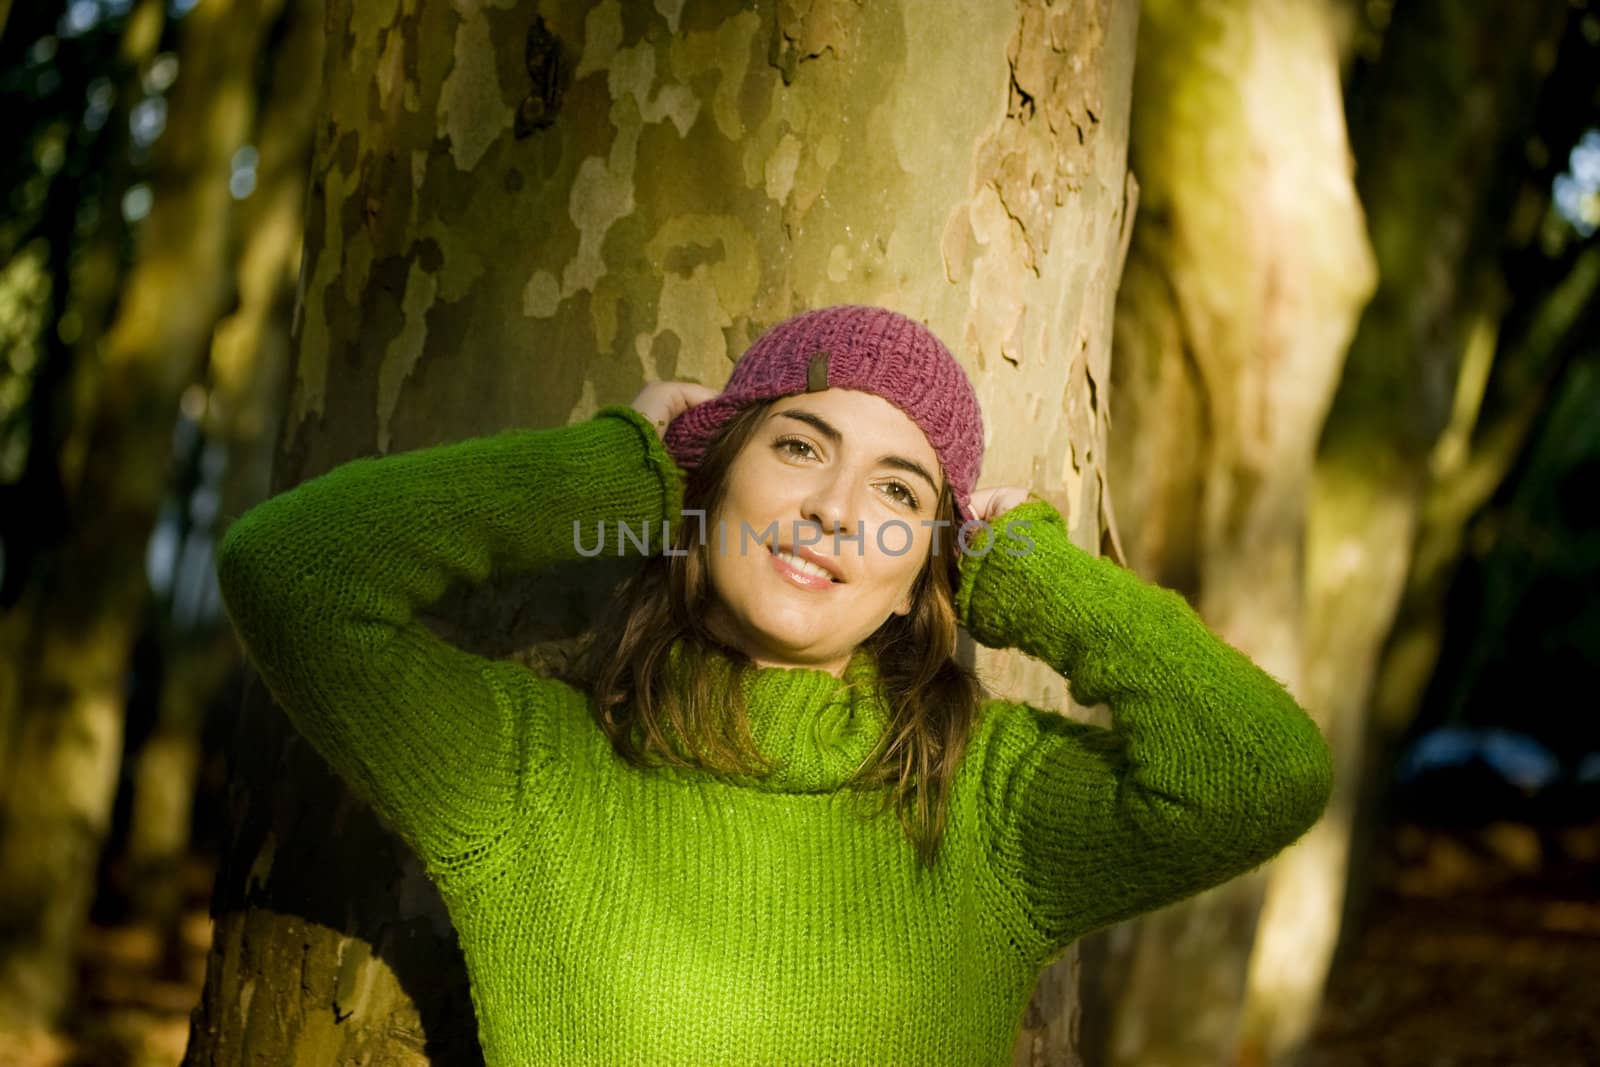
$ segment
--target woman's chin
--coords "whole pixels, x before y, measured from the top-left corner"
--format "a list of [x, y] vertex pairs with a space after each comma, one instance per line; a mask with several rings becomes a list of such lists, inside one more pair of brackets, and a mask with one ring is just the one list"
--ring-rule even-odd
[[763, 653], [770, 657], [792, 662], [815, 658], [826, 654], [826, 650], [818, 647], [817, 634], [782, 631], [764, 631], [758, 634], [750, 635], [752, 639], [747, 643], [747, 647], [759, 650], [756, 654], [758, 659]]
[[819, 629], [813, 620], [804, 625], [785, 626], [779, 625], [753, 627], [740, 635], [743, 639], [739, 644], [753, 659], [782, 661], [791, 664], [829, 660], [837, 655], [836, 646], [838, 635]]
[[781, 595], [766, 598], [755, 612], [735, 613], [713, 608], [711, 626], [713, 634], [726, 645], [739, 650], [754, 660], [794, 664], [831, 661], [854, 650], [841, 648], [841, 628], [813, 604], [783, 605]]

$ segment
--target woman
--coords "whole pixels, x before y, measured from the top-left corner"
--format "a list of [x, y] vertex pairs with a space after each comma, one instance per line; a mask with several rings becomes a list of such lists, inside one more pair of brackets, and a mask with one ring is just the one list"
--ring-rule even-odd
[[[974, 490], [984, 439], [977, 401], [961, 367], [925, 327], [887, 310], [846, 306], [806, 313], [775, 326], [744, 355], [723, 392], [666, 382], [572, 427], [502, 434], [345, 465], [255, 508], [231, 527], [218, 556], [224, 599], [250, 657], [292, 721], [418, 853], [449, 906], [467, 962], [488, 1064], [1006, 1064], [1038, 971], [1084, 932], [1172, 902], [1259, 866], [1317, 820], [1331, 791], [1331, 756], [1316, 726], [1277, 682], [1208, 631], [1183, 599], [1072, 546], [1056, 509], [1016, 488]], [[647, 554], [570, 678], [543, 678], [517, 665], [480, 659], [440, 641], [414, 617], [452, 585], [593, 555], [597, 545]], [[1079, 703], [1110, 705], [1110, 731], [1005, 700], [980, 701], [974, 680], [952, 658], [958, 622], [981, 644], [1022, 649], [1066, 675]]]

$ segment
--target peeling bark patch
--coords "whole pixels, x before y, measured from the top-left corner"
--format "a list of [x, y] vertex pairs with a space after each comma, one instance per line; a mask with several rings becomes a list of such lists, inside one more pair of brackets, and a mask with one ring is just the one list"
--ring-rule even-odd
[[940, 248], [947, 280], [954, 285], [966, 281], [969, 249], [973, 234], [967, 205], [961, 203], [951, 214], [941, 238]]
[[621, 44], [623, 33], [620, 0], [604, 0], [586, 14], [584, 28], [584, 48], [574, 77], [580, 79], [592, 73], [606, 70]]
[[654, 4], [655, 10], [665, 18], [668, 24], [669, 32], [674, 34], [678, 32], [682, 10], [685, 4], [685, 0], [655, 0]]
[[[378, 65], [380, 82], [385, 79], [386, 73], [398, 65], [397, 60], [400, 34], [393, 29], [401, 13], [401, 0], [370, 0], [365, 3], [351, 5], [347, 30], [353, 42], [352, 54], [364, 56], [378, 54], [380, 41], [384, 43], [382, 51], [383, 59]], [[380, 86], [386, 102], [392, 86]]]
[[[714, 363], [728, 354], [725, 330], [733, 324], [733, 315], [743, 313], [753, 300], [760, 271], [754, 238], [739, 219], [728, 216], [683, 216], [673, 217], [646, 246], [647, 257], [659, 266], [663, 280], [656, 302], [656, 322], [653, 332], [637, 334], [634, 344], [646, 376], [656, 371], [654, 337], [670, 332], [678, 338], [679, 350], [694, 353], [696, 358]], [[713, 260], [698, 252], [713, 242], [723, 255]], [[669, 269], [669, 264], [692, 265], [686, 273]]]
[[403, 319], [400, 333], [388, 347], [379, 370], [377, 387], [378, 445], [380, 452], [388, 453], [390, 444], [390, 422], [399, 402], [402, 387], [423, 354], [427, 339], [426, 316], [438, 293], [438, 280], [436, 275], [426, 271], [418, 261], [413, 261], [408, 272], [401, 307]]
[[[713, 30], [688, 34], [671, 42], [670, 65], [675, 77], [684, 81], [709, 71], [719, 77], [711, 100], [711, 112], [719, 132], [730, 141], [739, 141], [748, 127], [741, 115], [741, 99], [746, 90], [747, 74], [750, 68], [753, 48], [761, 23], [759, 16], [751, 12], [744, 12], [724, 22]], [[761, 79], [749, 79], [753, 86]]]
[[846, 53], [852, 33], [860, 16], [860, 0], [779, 0], [777, 25], [769, 60], [770, 65], [779, 71], [786, 86], [791, 84], [800, 65], [806, 61], [818, 58], [826, 52], [832, 52], [837, 59]]
[[664, 270], [687, 277], [692, 274], [695, 269], [703, 264], [712, 265], [724, 262], [727, 258], [727, 252], [720, 238], [704, 241], [693, 241], [673, 247], [667, 251], [663, 261]]
[[524, 285], [522, 292], [523, 314], [536, 318], [552, 317], [562, 301], [582, 290], [592, 291], [606, 272], [603, 256], [604, 238], [614, 223], [634, 212], [634, 171], [638, 141], [642, 125], [637, 109], [627, 100], [619, 100], [610, 108], [615, 135], [607, 159], [592, 155], [580, 162], [568, 199], [568, 213], [579, 235], [579, 245], [572, 259], [564, 266], [559, 282], [549, 270], [537, 270]]
[[452, 68], [441, 89], [438, 122], [440, 132], [448, 138], [452, 157], [458, 169], [464, 172], [472, 170], [512, 121], [512, 114], [503, 99], [496, 79], [497, 66], [489, 23], [481, 11], [473, 9], [463, 15], [454, 39]]
[[590, 156], [580, 164], [569, 199], [569, 213], [580, 234], [579, 249], [564, 271], [562, 293], [563, 298], [592, 287], [605, 272], [602, 250], [604, 237], [614, 223], [634, 211], [633, 180], [637, 146], [641, 125], [637, 111], [624, 105], [612, 109], [616, 132], [608, 161]]
[[979, 355], [980, 369], [987, 369], [986, 356], [1001, 354], [1009, 344], [1014, 360], [1016, 331], [1022, 316], [1023, 298], [1014, 281], [1018, 265], [1033, 267], [1025, 233], [1018, 221], [1008, 214], [994, 186], [990, 184], [982, 188], [967, 213], [975, 243], [983, 250], [972, 266], [972, 297], [977, 314], [969, 324], [969, 338]]
[[656, 58], [654, 45], [647, 40], [631, 48], [619, 50], [613, 59], [607, 86], [614, 100], [631, 95], [644, 122], [654, 124], [670, 118], [681, 137], [686, 136], [698, 114], [700, 102], [688, 86], [681, 84], [662, 85], [652, 96], [651, 90], [656, 80]]
[[559, 306], [562, 296], [560, 285], [555, 277], [547, 271], [538, 271], [525, 284], [522, 295], [523, 315], [535, 318], [548, 318], [553, 316]]
[[777, 147], [767, 160], [764, 174], [766, 195], [781, 205], [788, 197], [794, 186], [796, 172], [800, 162], [801, 144], [791, 131], [784, 134]]
[[[607, 68], [607, 90], [612, 99], [610, 114], [614, 140], [606, 157], [590, 156], [580, 163], [569, 195], [568, 212], [579, 235], [578, 249], [561, 270], [558, 286], [555, 274], [547, 270], [536, 271], [523, 288], [523, 313], [540, 318], [553, 316], [560, 303], [582, 290], [593, 292], [607, 270], [603, 255], [605, 239], [613, 224], [635, 212], [635, 172], [638, 142], [645, 125], [671, 121], [681, 138], [687, 136], [699, 113], [701, 102], [689, 86], [678, 81], [658, 85], [657, 43], [647, 39], [627, 48], [617, 46], [621, 31], [620, 9], [604, 3], [586, 18], [586, 45], [579, 69], [582, 74]], [[739, 31], [725, 41], [720, 30], [715, 40], [716, 47], [742, 39]], [[671, 44], [674, 76], [681, 76], [676, 44]], [[710, 38], [698, 34], [702, 48]]]
[[382, 110], [387, 113], [394, 110], [396, 89], [404, 83], [405, 46], [403, 33], [394, 28], [383, 34], [384, 45], [376, 67], [376, 86]]
[[[1028, 266], [1037, 273], [1039, 258], [1048, 253], [1053, 215], [1093, 167], [1093, 148], [1086, 139], [1097, 133], [1100, 81], [1085, 74], [1099, 69], [1105, 33], [1097, 3], [1047, 4], [1041, 0], [1025, 0], [1017, 33], [1008, 52], [1011, 75], [1011, 94], [1006, 123], [988, 145], [982, 165], [1008, 214], [1017, 221], [1024, 235]], [[1059, 140], [1069, 129], [1079, 145], [1088, 148], [1076, 164]]]
[[513, 130], [515, 137], [522, 139], [553, 125], [560, 109], [567, 85], [571, 78], [571, 63], [566, 60], [562, 43], [547, 27], [542, 17], [537, 17], [527, 33], [524, 60], [531, 88], [518, 107]]
[[1024, 270], [1041, 279], [1058, 213], [1096, 172], [1097, 111], [1102, 110], [1102, 56], [1112, 0], [1051, 4], [1043, 0], [1021, 0], [1017, 25], [1007, 50], [1008, 96], [1005, 115], [976, 146], [977, 195], [955, 208], [946, 222], [940, 245], [946, 277], [954, 284], [970, 278], [973, 308], [966, 335], [978, 354], [980, 369], [988, 369], [987, 359], [996, 356], [1020, 368], [1047, 339], [1043, 320], [1029, 321], [1015, 284], [1016, 271]]
[[337, 969], [334, 981], [332, 1008], [336, 1022], [343, 1022], [360, 1012], [368, 1000], [374, 983], [371, 948], [364, 941], [347, 937], [340, 939], [337, 949]]

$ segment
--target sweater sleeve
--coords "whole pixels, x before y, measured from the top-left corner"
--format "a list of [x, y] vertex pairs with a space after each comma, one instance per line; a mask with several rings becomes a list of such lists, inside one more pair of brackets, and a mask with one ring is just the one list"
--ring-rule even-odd
[[[564, 686], [516, 666], [475, 656], [440, 639], [414, 615], [458, 583], [480, 583], [496, 572], [529, 572], [594, 553], [603, 522], [607, 552], [632, 544], [648, 526], [648, 546], [658, 545], [664, 523], [678, 522], [683, 478], [646, 417], [617, 405], [587, 421], [559, 428], [511, 431], [388, 456], [356, 459], [253, 507], [230, 526], [218, 550], [217, 572], [224, 604], [249, 658], [289, 719], [323, 757], [438, 874], [465, 868], [504, 830], [522, 792], [555, 757], [539, 707]], [[634, 537], [617, 537], [617, 522], [628, 523]]]
[[1253, 869], [1296, 840], [1320, 818], [1332, 791], [1332, 754], [1317, 726], [1280, 683], [1210, 631], [1184, 598], [1071, 544], [1061, 516], [1047, 501], [1030, 500], [1009, 510], [975, 538], [963, 559], [957, 613], [975, 641], [994, 648], [1015, 647], [1066, 675], [1073, 698], [1083, 705], [1106, 704], [1114, 721], [1111, 729], [1090, 726], [1048, 711], [995, 701], [981, 751], [979, 792], [994, 877], [1049, 952], [1096, 928], [1169, 904]]

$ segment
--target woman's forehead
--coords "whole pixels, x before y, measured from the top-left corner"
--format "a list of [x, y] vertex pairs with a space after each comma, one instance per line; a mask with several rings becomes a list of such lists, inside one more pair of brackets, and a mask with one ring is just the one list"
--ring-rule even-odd
[[902, 448], [914, 448], [931, 461], [937, 461], [931, 444], [919, 426], [893, 403], [875, 394], [857, 390], [831, 388], [826, 390], [790, 395], [778, 399], [769, 410], [768, 420], [795, 421], [794, 415], [810, 415], [820, 419], [847, 441], [897, 441]]

